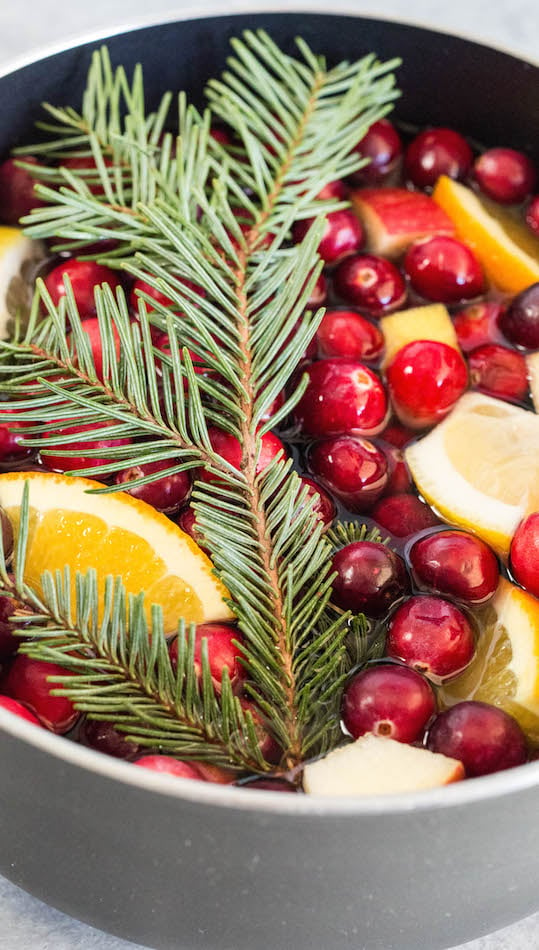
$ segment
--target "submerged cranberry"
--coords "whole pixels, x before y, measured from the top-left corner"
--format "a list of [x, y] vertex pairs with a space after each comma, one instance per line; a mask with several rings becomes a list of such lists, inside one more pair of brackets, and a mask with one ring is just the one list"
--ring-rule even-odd
[[[164, 307], [178, 312], [180, 306], [160, 290], [154, 287], [142, 279], [138, 278], [133, 284], [129, 298], [130, 307], [134, 312], [138, 312], [139, 301], [143, 296], [147, 312], [151, 312], [156, 309], [151, 302], [154, 301]], [[186, 278], [182, 278], [179, 282], [202, 298], [206, 297], [206, 292], [201, 286]]]
[[465, 178], [471, 167], [473, 159], [472, 150], [462, 135], [450, 128], [440, 127], [426, 130], [420, 133], [415, 137], [407, 148], [405, 154], [405, 171], [408, 178], [419, 188], [427, 188], [434, 185], [440, 175], [445, 175], [453, 179], [460, 180]]
[[[90, 469], [94, 467], [101, 467], [110, 463], [111, 459], [104, 457], [92, 457], [86, 454], [90, 450], [103, 450], [112, 447], [125, 446], [130, 444], [131, 440], [125, 437], [113, 438], [105, 436], [107, 429], [116, 424], [112, 421], [100, 425], [98, 431], [101, 438], [85, 441], [81, 439], [73, 438], [62, 445], [45, 449], [41, 452], [41, 461], [47, 469], [63, 472]], [[69, 425], [56, 430], [55, 434], [59, 437], [70, 436], [78, 436], [90, 431], [96, 431], [95, 423], [87, 423], [79, 425]], [[63, 446], [70, 451], [76, 451], [77, 455], [69, 456], [61, 454]], [[97, 479], [101, 477], [98, 472], [90, 477]]]
[[258, 778], [248, 782], [241, 784], [241, 787], [248, 790], [271, 791], [289, 793], [297, 793], [299, 788], [284, 779], [267, 777], [268, 778]]
[[413, 428], [424, 428], [435, 424], [446, 416], [466, 389], [468, 380], [466, 364], [458, 350], [442, 342], [419, 340], [410, 343], [401, 348], [387, 368], [387, 377], [389, 393], [394, 407], [400, 419], [407, 425]]
[[295, 409], [295, 416], [305, 435], [315, 437], [346, 435], [366, 435], [375, 434], [383, 427], [387, 412], [387, 401], [384, 388], [378, 376], [369, 368], [358, 362], [333, 358], [318, 361], [307, 368], [308, 387]]
[[23, 654], [18, 654], [9, 671], [6, 684], [6, 692], [13, 698], [27, 706], [47, 729], [61, 735], [70, 730], [80, 716], [72, 702], [65, 697], [51, 695], [51, 691], [61, 688], [60, 681], [50, 682], [48, 677], [60, 675], [69, 675], [65, 669], [58, 665], [32, 659]]
[[474, 176], [480, 188], [487, 196], [500, 203], [505, 204], [519, 203], [531, 194], [537, 181], [537, 175], [533, 162], [522, 152], [509, 148], [498, 147], [489, 149], [481, 154], [475, 161], [473, 170]]
[[[0, 403], [0, 462], [12, 460], [22, 459], [28, 456], [33, 451], [30, 447], [22, 445], [21, 441], [25, 436], [25, 430], [30, 426], [36, 424], [21, 420], [15, 421], [10, 418], [10, 414], [8, 410], [2, 408]], [[28, 434], [28, 439], [36, 436], [28, 433]]]
[[477, 537], [466, 532], [455, 530], [444, 530], [432, 534], [417, 541], [410, 550], [410, 560], [416, 579], [421, 586], [464, 602], [470, 605], [477, 605], [485, 602], [495, 593], [499, 580], [499, 570], [497, 558], [487, 544]]
[[366, 439], [344, 436], [317, 443], [312, 447], [309, 458], [309, 464], [312, 471], [336, 498], [344, 503], [349, 510], [357, 512], [367, 511], [382, 493], [387, 485], [388, 471], [386, 457], [382, 451]]
[[481, 265], [474, 253], [466, 244], [450, 236], [438, 235], [415, 242], [409, 247], [404, 260], [404, 268], [415, 291], [427, 300], [449, 304], [473, 298], [484, 292], [485, 281]]
[[499, 301], [481, 301], [469, 305], [456, 313], [453, 317], [453, 323], [460, 348], [466, 353], [481, 345], [502, 341], [502, 336], [498, 324], [499, 319], [505, 308]]
[[411, 475], [402, 450], [394, 445], [382, 442], [381, 447], [387, 460], [388, 466], [388, 480], [385, 491], [386, 494], [397, 494], [409, 492], [413, 490], [413, 485]]
[[386, 546], [379, 542], [362, 541], [351, 543], [334, 554], [332, 566], [336, 574], [333, 584], [333, 601], [338, 607], [375, 618], [384, 616], [391, 606], [400, 600], [409, 591], [409, 580], [403, 560]]
[[501, 315], [499, 324], [503, 334], [510, 342], [530, 350], [539, 349], [539, 282], [536, 282], [515, 297], [505, 312]]
[[383, 118], [372, 124], [365, 135], [353, 149], [363, 157], [369, 160], [367, 164], [350, 176], [351, 183], [355, 185], [372, 184], [380, 184], [397, 168], [402, 152], [402, 144], [400, 136], [395, 127], [388, 119]]
[[510, 559], [511, 569], [515, 580], [536, 597], [539, 597], [539, 512], [534, 512], [526, 517], [518, 526], [512, 541], [510, 551]]
[[319, 357], [337, 357], [360, 361], [366, 361], [377, 360], [381, 354], [384, 344], [383, 334], [379, 328], [363, 316], [353, 310], [339, 309], [327, 309], [317, 331], [316, 337]]
[[[328, 264], [333, 264], [350, 254], [354, 253], [360, 249], [364, 240], [363, 230], [357, 216], [349, 208], [328, 213], [325, 226], [318, 249], [319, 256]], [[314, 219], [305, 219], [294, 224], [292, 234], [294, 242], [299, 243], [304, 239]]]
[[414, 495], [410, 494], [394, 494], [380, 499], [370, 513], [372, 518], [381, 527], [388, 531], [396, 537], [403, 538], [439, 524], [439, 520], [431, 508]]
[[432, 688], [423, 676], [406, 666], [380, 663], [360, 672], [351, 679], [344, 692], [342, 715], [345, 726], [355, 739], [366, 733], [389, 737], [397, 741], [411, 743], [421, 738], [428, 723], [436, 711], [436, 700]]
[[[81, 321], [81, 326], [83, 331], [87, 336], [95, 368], [96, 375], [98, 379], [103, 380], [104, 376], [103, 365], [104, 358], [103, 353], [103, 343], [98, 317], [87, 317]], [[120, 360], [120, 338], [119, 333], [115, 325], [110, 325], [110, 332], [114, 341], [114, 348], [116, 361]], [[69, 332], [66, 339], [70, 343], [73, 335]]]
[[386, 646], [387, 655], [400, 660], [436, 682], [440, 682], [461, 672], [472, 660], [475, 650], [475, 638], [473, 628], [463, 611], [447, 600], [433, 596], [414, 596], [398, 607], [390, 621]]
[[430, 727], [427, 742], [429, 749], [461, 761], [468, 777], [484, 775], [523, 764], [527, 759], [527, 746], [525, 737], [517, 721], [501, 709], [485, 703], [474, 701], [468, 701], [459, 703], [439, 714]]
[[125, 491], [137, 498], [151, 505], [159, 511], [166, 513], [170, 513], [175, 511], [185, 504], [189, 497], [191, 486], [191, 478], [189, 472], [178, 472], [166, 475], [146, 484], [131, 489], [127, 483], [141, 477], [159, 472], [164, 471], [172, 465], [174, 460], [162, 460], [128, 468], [116, 474], [114, 480], [117, 485], [126, 485]]
[[67, 293], [63, 277], [68, 276], [79, 314], [82, 319], [94, 316], [96, 312], [96, 306], [94, 292], [96, 285], [107, 284], [114, 290], [120, 286], [120, 281], [114, 271], [93, 261], [85, 261], [74, 259], [61, 263], [48, 274], [44, 282], [55, 306], [59, 304], [60, 299]]
[[197, 527], [196, 516], [194, 509], [189, 506], [180, 513], [177, 519], [177, 523], [181, 530], [190, 536], [200, 548], [208, 553], [202, 542], [202, 535], [200, 531]]
[[117, 730], [111, 722], [85, 719], [79, 730], [79, 742], [103, 753], [121, 759], [130, 760], [141, 754], [141, 748], [137, 743], [128, 741], [125, 735]]
[[468, 354], [468, 365], [471, 385], [484, 393], [501, 399], [520, 402], [526, 399], [529, 389], [526, 361], [521, 353], [498, 344], [492, 343], [477, 347]]
[[530, 201], [527, 207], [525, 215], [525, 220], [529, 228], [535, 235], [539, 236], [539, 195], [535, 195]]
[[336, 515], [336, 507], [330, 495], [313, 479], [306, 476], [301, 476], [301, 482], [307, 487], [309, 501], [314, 495], [316, 498], [313, 510], [315, 515], [322, 523], [325, 528], [329, 527], [332, 523]]
[[35, 208], [42, 207], [45, 203], [35, 194], [35, 186], [36, 182], [29, 171], [18, 166], [18, 161], [37, 166], [41, 164], [35, 156], [19, 156], [18, 160], [9, 158], [0, 164], [0, 221], [4, 224], [17, 227], [20, 218], [28, 214]]

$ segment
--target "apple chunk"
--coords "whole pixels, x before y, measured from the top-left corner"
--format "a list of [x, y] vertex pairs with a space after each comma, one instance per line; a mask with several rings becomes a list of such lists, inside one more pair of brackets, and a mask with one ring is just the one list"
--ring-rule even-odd
[[385, 349], [383, 361], [383, 367], [387, 366], [401, 349], [408, 344], [420, 340], [436, 341], [444, 343], [460, 352], [457, 336], [448, 310], [443, 304], [435, 303], [408, 309], [391, 314], [381, 319], [380, 326], [384, 336]]
[[400, 188], [365, 188], [352, 191], [350, 197], [352, 205], [362, 224], [366, 233], [368, 251], [393, 259], [400, 257], [412, 242], [421, 238], [436, 235], [455, 235], [455, 226], [447, 213], [427, 195]]
[[384, 737], [366, 734], [351, 744], [335, 749], [322, 759], [309, 764], [304, 768], [303, 785], [306, 793], [318, 796], [356, 796], [388, 794], [427, 789], [462, 780], [465, 776], [464, 768], [460, 761], [423, 748], [419, 748]]
[[530, 391], [533, 403], [536, 413], [539, 413], [539, 351], [532, 353], [525, 356], [528, 371], [528, 375], [530, 386]]

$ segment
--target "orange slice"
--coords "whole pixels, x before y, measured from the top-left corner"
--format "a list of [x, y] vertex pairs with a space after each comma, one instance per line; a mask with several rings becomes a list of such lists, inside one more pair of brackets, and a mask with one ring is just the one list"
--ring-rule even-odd
[[497, 288], [511, 294], [518, 293], [539, 279], [539, 240], [514, 215], [511, 211], [488, 200], [477, 196], [471, 189], [445, 176], [441, 176], [434, 189], [432, 197], [454, 222], [458, 237], [472, 247], [481, 262], [488, 277]]
[[385, 348], [383, 366], [388, 365], [400, 349], [406, 345], [417, 340], [425, 340], [441, 342], [456, 349], [460, 352], [456, 333], [447, 309], [443, 304], [436, 303], [396, 312], [380, 319], [380, 326], [384, 336]]
[[0, 475], [0, 504], [10, 517], [17, 533], [24, 483], [29, 482], [30, 526], [25, 575], [27, 582], [40, 591], [40, 577], [44, 571], [62, 571], [66, 565], [70, 568], [74, 594], [76, 573], [96, 568], [101, 598], [106, 575], [121, 576], [127, 592], [135, 594], [145, 590], [148, 615], [152, 603], [162, 606], [165, 632], [175, 632], [180, 618], [195, 623], [231, 619], [231, 612], [224, 599], [228, 592], [214, 575], [212, 563], [191, 538], [167, 518], [148, 505], [126, 493], [94, 495], [88, 491], [102, 486], [91, 480], [56, 474], [16, 472]]

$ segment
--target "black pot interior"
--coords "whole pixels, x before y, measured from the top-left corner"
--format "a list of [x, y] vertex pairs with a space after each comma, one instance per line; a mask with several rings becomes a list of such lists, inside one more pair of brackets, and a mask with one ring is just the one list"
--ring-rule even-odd
[[[279, 45], [293, 53], [295, 36], [302, 35], [316, 52], [325, 54], [330, 63], [359, 57], [373, 50], [382, 60], [400, 56], [402, 63], [397, 75], [403, 98], [397, 105], [397, 117], [407, 124], [451, 126], [485, 145], [513, 145], [539, 161], [539, 111], [537, 107], [539, 68], [516, 58], [469, 41], [415, 27], [370, 19], [301, 13], [257, 13], [201, 19], [151, 27], [112, 37], [107, 42], [115, 65], [122, 63], [129, 71], [138, 61], [144, 65], [147, 94], [150, 103], [155, 102], [165, 89], [184, 90], [198, 101], [205, 80], [223, 69], [231, 38], [245, 29], [265, 28]], [[0, 79], [2, 118], [0, 129], [0, 155], [5, 155], [13, 145], [35, 140], [31, 124], [40, 114], [40, 102], [79, 105], [92, 49], [98, 44], [92, 43], [47, 58]]]

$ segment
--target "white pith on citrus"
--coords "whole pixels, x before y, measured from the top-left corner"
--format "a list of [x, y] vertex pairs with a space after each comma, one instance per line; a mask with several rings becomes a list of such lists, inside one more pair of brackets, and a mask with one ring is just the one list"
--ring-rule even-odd
[[8, 323], [15, 315], [16, 306], [10, 305], [9, 299], [13, 281], [20, 278], [21, 271], [26, 261], [36, 260], [44, 255], [43, 247], [40, 242], [34, 241], [24, 235], [20, 228], [5, 226], [0, 226], [0, 338], [6, 337]]

